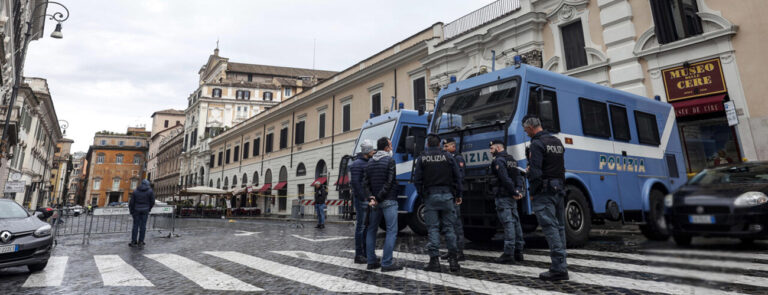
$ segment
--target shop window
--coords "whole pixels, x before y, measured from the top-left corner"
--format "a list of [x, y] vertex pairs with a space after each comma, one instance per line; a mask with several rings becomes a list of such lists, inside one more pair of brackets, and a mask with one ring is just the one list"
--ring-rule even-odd
[[563, 47], [566, 64], [566, 69], [568, 70], [588, 65], [585, 47], [584, 35], [581, 21], [576, 21], [561, 28]]
[[582, 126], [584, 135], [606, 138], [610, 138], [610, 130], [608, 117], [607, 106], [605, 103], [600, 102], [583, 98], [580, 98], [579, 101], [581, 113]]
[[656, 145], [658, 146], [660, 143], [659, 135], [658, 126], [655, 115], [639, 111], [634, 111], [637, 131], [638, 133], [638, 139], [641, 144]]
[[626, 108], [619, 106], [615, 105], [611, 105], [610, 108], [611, 121], [613, 129], [613, 135], [615, 140], [629, 141], [631, 138]]
[[528, 105], [528, 114], [537, 116], [540, 120], [542, 124], [542, 128], [550, 132], [556, 133], [560, 132], [559, 117], [556, 94], [554, 91], [536, 86], [538, 87], [531, 87]]
[[656, 36], [657, 40], [659, 44], [665, 44], [690, 37], [702, 34], [703, 32], [701, 21], [698, 15], [698, 9], [696, 0], [650, 0]]

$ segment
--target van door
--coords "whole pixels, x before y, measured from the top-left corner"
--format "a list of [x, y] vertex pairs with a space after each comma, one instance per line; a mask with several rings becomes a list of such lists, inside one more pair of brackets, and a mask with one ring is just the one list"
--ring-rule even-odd
[[637, 187], [636, 173], [627, 170], [625, 163], [629, 151], [632, 147], [630, 143], [631, 137], [627, 108], [623, 105], [617, 104], [609, 104], [609, 113], [611, 121], [614, 151], [613, 155], [606, 159], [606, 166], [611, 167], [617, 176], [617, 185], [623, 189], [619, 190], [620, 204], [621, 211], [623, 212], [622, 217], [625, 222], [632, 222], [636, 219], [642, 204]]

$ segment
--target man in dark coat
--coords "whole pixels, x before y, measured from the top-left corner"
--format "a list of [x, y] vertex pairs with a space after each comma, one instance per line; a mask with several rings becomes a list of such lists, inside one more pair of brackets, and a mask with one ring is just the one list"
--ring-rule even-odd
[[324, 222], [325, 224], [325, 214], [327, 195], [327, 189], [324, 184], [317, 182], [314, 183], [315, 189], [315, 198], [314, 196], [316, 214], [318, 217], [318, 223], [316, 227], [321, 229], [325, 227]]
[[368, 216], [367, 212], [368, 206], [368, 196], [364, 190], [363, 177], [364, 170], [366, 169], [369, 159], [373, 157], [375, 150], [373, 144], [370, 140], [363, 140], [360, 145], [360, 151], [354, 161], [350, 166], [351, 179], [350, 183], [352, 187], [353, 199], [355, 206], [356, 216], [355, 239], [355, 263], [362, 264], [367, 264], [367, 259], [365, 249], [365, 231], [366, 229], [365, 222]]
[[153, 191], [150, 186], [150, 182], [145, 179], [141, 183], [134, 191], [131, 195], [129, 203], [129, 211], [133, 218], [133, 224], [130, 247], [142, 247], [145, 245], [144, 241], [147, 221], [151, 210], [155, 203], [155, 196]]

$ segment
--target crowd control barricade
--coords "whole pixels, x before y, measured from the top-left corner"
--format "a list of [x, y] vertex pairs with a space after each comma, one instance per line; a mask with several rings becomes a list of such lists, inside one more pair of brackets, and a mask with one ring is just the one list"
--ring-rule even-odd
[[[311, 200], [293, 200], [298, 203], [300, 209], [301, 207], [304, 211], [304, 218], [308, 217], [316, 218], [315, 201], [310, 199]], [[336, 208], [339, 210], [346, 206], [351, 206], [352, 202], [349, 200], [333, 199], [335, 200], [326, 200], [326, 220], [328, 216], [327, 212], [331, 210], [331, 208]]]
[[[95, 208], [91, 214], [87, 215], [85, 231], [83, 233], [83, 243], [87, 244], [92, 235], [97, 235], [123, 233], [130, 233], [132, 230], [133, 220], [128, 207], [106, 207], [104, 208]], [[151, 211], [147, 223], [147, 232], [156, 231], [164, 234], [167, 233], [166, 237], [170, 238], [176, 236], [175, 232], [176, 226], [174, 210], [174, 206], [154, 206]]]

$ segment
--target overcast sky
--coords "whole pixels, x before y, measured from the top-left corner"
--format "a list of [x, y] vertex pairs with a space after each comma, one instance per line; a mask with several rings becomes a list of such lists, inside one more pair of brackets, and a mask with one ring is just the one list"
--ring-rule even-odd
[[[207, 1], [140, 1], [60, 0], [71, 11], [70, 17], [63, 25], [64, 39], [49, 38], [56, 22], [46, 21], [45, 37], [30, 44], [25, 69], [25, 76], [47, 78], [59, 120], [68, 120], [67, 137], [75, 140], [73, 151], [87, 151], [95, 132], [102, 130], [125, 132], [126, 127], [144, 123], [149, 128], [153, 111], [169, 108], [185, 109], [187, 96], [197, 88], [199, 70], [220, 40], [220, 55], [234, 62], [312, 68], [313, 40], [316, 39], [316, 69], [342, 70], [438, 22], [447, 23], [487, 4], [493, 0], [383, 1], [330, 1], [326, 0], [280, 1], [211, 0]], [[48, 13], [58, 11], [56, 5], [50, 5]]]

